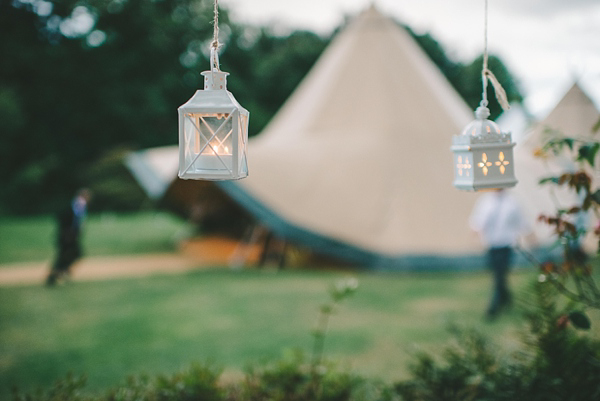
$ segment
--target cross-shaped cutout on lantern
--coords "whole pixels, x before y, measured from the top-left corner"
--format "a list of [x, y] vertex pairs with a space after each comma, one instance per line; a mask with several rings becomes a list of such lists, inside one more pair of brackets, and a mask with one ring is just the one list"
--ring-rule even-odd
[[495, 162], [495, 165], [498, 166], [501, 174], [504, 174], [506, 170], [506, 166], [510, 164], [511, 163], [507, 160], [505, 160], [504, 152], [500, 151], [498, 156], [499, 160]]
[[478, 167], [480, 167], [481, 168], [484, 175], [485, 176], [487, 176], [488, 171], [488, 167], [492, 166], [492, 163], [488, 161], [487, 155], [488, 154], [484, 153], [482, 155], [482, 161], [478, 163]]

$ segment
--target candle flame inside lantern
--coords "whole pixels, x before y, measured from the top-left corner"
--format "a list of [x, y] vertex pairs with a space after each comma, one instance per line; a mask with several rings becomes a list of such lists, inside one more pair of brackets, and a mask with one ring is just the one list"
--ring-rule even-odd
[[480, 162], [478, 163], [478, 167], [482, 168], [482, 173], [483, 171], [484, 176], [486, 176], [488, 172], [488, 167], [493, 165], [492, 164], [492, 163], [488, 161], [488, 158], [486, 153], [483, 153], [482, 156], [482, 162]]
[[505, 166], [511, 163], [508, 162], [510, 161], [505, 160], [505, 156], [503, 152], [500, 152], [498, 157], [500, 161], [496, 161], [494, 165], [499, 166], [500, 173], [503, 174], [504, 174], [506, 170]]
[[470, 175], [470, 169], [472, 166], [469, 161], [469, 157], [465, 157], [465, 160], [463, 164], [462, 157], [458, 156], [457, 162], [458, 160], [457, 166], [459, 175], [463, 176], [463, 168], [465, 171], [465, 175], [468, 176]]

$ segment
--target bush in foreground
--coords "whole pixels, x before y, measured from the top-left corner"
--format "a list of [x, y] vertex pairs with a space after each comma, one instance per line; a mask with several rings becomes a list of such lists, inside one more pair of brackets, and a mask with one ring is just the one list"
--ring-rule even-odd
[[536, 307], [524, 313], [528, 324], [522, 347], [518, 352], [506, 355], [475, 330], [453, 328], [457, 341], [440, 355], [423, 353], [416, 356], [410, 368], [411, 378], [390, 385], [338, 370], [327, 361], [315, 363], [314, 357], [308, 362], [300, 352], [265, 365], [250, 368], [242, 379], [234, 383], [224, 383], [221, 379], [221, 370], [209, 365], [195, 365], [185, 371], [169, 376], [164, 375], [133, 377], [121, 386], [99, 395], [90, 395], [84, 392], [85, 379], [70, 376], [58, 382], [50, 389], [29, 395], [15, 394], [15, 401], [247, 401], [447, 401], [463, 400], [476, 401], [576, 401], [600, 400], [600, 342], [578, 332], [565, 311], [572, 310], [572, 304], [564, 308], [557, 305], [558, 296], [555, 287], [547, 284], [537, 284], [534, 296]]
[[564, 311], [572, 307], [560, 308], [556, 304], [557, 296], [556, 289], [546, 284], [540, 284], [535, 287], [535, 308], [524, 312], [529, 328], [524, 335], [523, 348], [516, 354], [504, 356], [480, 334], [471, 330], [456, 330], [457, 344], [446, 349], [439, 363], [431, 354], [419, 354], [411, 368], [412, 378], [395, 384], [395, 390], [406, 401], [485, 400], [493, 401], [546, 401], [551, 400], [572, 401], [600, 400], [600, 342], [578, 333], [569, 323], [568, 315]]

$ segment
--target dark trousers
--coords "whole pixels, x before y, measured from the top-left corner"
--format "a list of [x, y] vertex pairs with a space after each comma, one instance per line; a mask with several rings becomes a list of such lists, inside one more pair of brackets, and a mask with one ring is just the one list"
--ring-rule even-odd
[[499, 247], [495, 248], [490, 248], [487, 253], [488, 265], [492, 271], [493, 277], [493, 295], [487, 311], [488, 315], [494, 316], [500, 311], [502, 307], [507, 306], [511, 301], [511, 295], [508, 286], [508, 274], [512, 262], [513, 252], [511, 247]]
[[71, 240], [69, 241], [63, 241], [59, 243], [57, 255], [46, 280], [46, 285], [51, 286], [55, 285], [59, 278], [69, 274], [71, 265], [81, 257], [82, 253], [80, 244], [78, 240]]

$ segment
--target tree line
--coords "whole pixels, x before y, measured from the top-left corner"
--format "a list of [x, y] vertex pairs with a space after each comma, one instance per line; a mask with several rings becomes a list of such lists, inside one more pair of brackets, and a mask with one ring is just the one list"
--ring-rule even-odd
[[[208, 63], [207, 54], [212, 36], [213, 1], [207, 0], [0, 0], [0, 168], [1, 173], [0, 214], [48, 213], [57, 210], [80, 186], [93, 186], [98, 196], [93, 205], [96, 209], [124, 210], [139, 207], [143, 194], [133, 186], [122, 165], [121, 158], [126, 151], [177, 143], [177, 107], [185, 102], [202, 83], [200, 73]], [[283, 35], [274, 33], [270, 27], [242, 24], [230, 19], [227, 9], [220, 9], [219, 20], [222, 69], [231, 73], [227, 84], [240, 103], [252, 113], [250, 136], [258, 134], [315, 62], [323, 50], [342, 27], [325, 37], [306, 31], [293, 31]], [[418, 35], [408, 30], [472, 108], [480, 101], [480, 74], [481, 58], [467, 64], [451, 60], [437, 41], [428, 34]], [[490, 65], [507, 91], [510, 100], [522, 101], [517, 84], [499, 59], [491, 56]], [[492, 114], [497, 116], [500, 110], [492, 103]]]

